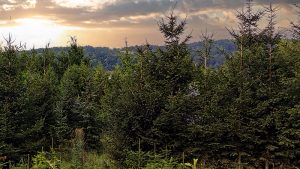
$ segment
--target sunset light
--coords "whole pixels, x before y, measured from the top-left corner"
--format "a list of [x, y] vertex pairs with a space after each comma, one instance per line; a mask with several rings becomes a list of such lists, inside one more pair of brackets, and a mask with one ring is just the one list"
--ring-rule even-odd
[[43, 0], [0, 0], [0, 169], [153, 169], [299, 169], [300, 165], [300, 0], [294, 0]]
[[38, 18], [27, 18], [23, 19], [16, 19], [12, 26], [0, 28], [1, 33], [4, 38], [11, 34], [16, 41], [21, 42], [26, 44], [26, 46], [30, 48], [34, 46], [37, 47], [42, 47], [48, 43], [52, 44], [53, 43], [58, 44], [56, 43], [60, 43], [60, 39], [64, 32], [68, 30], [68, 27], [59, 25], [54, 22], [50, 20]]
[[[124, 39], [128, 40], [129, 44], [134, 45], [142, 44], [146, 41], [159, 45], [163, 43], [162, 36], [160, 36], [157, 27], [157, 22], [161, 17], [165, 16], [175, 3], [175, 0], [2, 0], [0, 4], [0, 41], [10, 33], [16, 40], [26, 43], [28, 47], [42, 47], [50, 42], [51, 46], [66, 46], [70, 36], [77, 36], [79, 44], [86, 45], [112, 47], [120, 47], [124, 46]], [[201, 0], [177, 0], [177, 5], [174, 12], [183, 19], [186, 17], [189, 24], [187, 28], [189, 32], [192, 32], [192, 41], [199, 41], [199, 37], [204, 30], [209, 29], [216, 39], [228, 39], [230, 36], [226, 28], [237, 29], [236, 20], [236, 10], [242, 8], [246, 4], [241, 0], [232, 1], [222, 0], [213, 1]], [[274, 6], [278, 7], [278, 16], [276, 20], [279, 29], [284, 32], [288, 28], [291, 21], [297, 20], [297, 13], [293, 5], [298, 1], [294, 0], [284, 1], [279, 0], [274, 2]], [[252, 3], [256, 9], [263, 9], [269, 5], [269, 1], [258, 0]]]

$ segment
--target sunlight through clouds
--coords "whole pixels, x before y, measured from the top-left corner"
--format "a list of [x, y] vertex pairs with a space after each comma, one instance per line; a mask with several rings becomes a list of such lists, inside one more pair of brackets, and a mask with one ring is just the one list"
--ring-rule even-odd
[[60, 6], [70, 8], [88, 8], [94, 10], [98, 9], [103, 7], [103, 5], [110, 4], [114, 3], [116, 0], [51, 0]]
[[35, 6], [37, 2], [37, 0], [24, 0], [26, 1], [22, 0], [9, 0], [5, 3], [3, 3], [2, 2], [0, 10], [1, 9], [5, 11], [9, 11], [17, 9], [15, 8], [20, 8], [20, 7], [24, 9], [36, 8], [35, 7]]
[[61, 37], [64, 33], [66, 31], [80, 29], [78, 28], [74, 28], [63, 26], [57, 24], [53, 21], [45, 19], [39, 18], [27, 18], [23, 19], [18, 19], [14, 21], [13, 26], [7, 27], [1, 27], [0, 30], [2, 37], [5, 38], [9, 36], [10, 33], [13, 37], [15, 39], [19, 42], [25, 43], [27, 47], [31, 48], [31, 47], [35, 46], [36, 47], [43, 47], [48, 43], [52, 44], [53, 43], [58, 43]]
[[[217, 39], [230, 38], [226, 28], [236, 28], [236, 10], [242, 9], [244, 4], [244, 0], [146, 0], [0, 0], [0, 39], [2, 34], [6, 35], [10, 32], [16, 34], [21, 41], [28, 41], [33, 42], [33, 40], [27, 40], [33, 38], [35, 44], [45, 45], [50, 40], [54, 42], [54, 45], [62, 45], [67, 43], [58, 43], [58, 39], [66, 39], [66, 36], [76, 36], [80, 37], [79, 42], [82, 38], [86, 44], [95, 45], [103, 45], [113, 47], [121, 47], [116, 41], [122, 41], [126, 37], [131, 41], [138, 42], [137, 44], [144, 43], [145, 39], [158, 44], [162, 42], [157, 26], [157, 21], [169, 11], [177, 1], [175, 12], [182, 20], [187, 17], [188, 25], [188, 31], [193, 32], [193, 40], [197, 40], [202, 31], [210, 27], [210, 29]], [[289, 29], [291, 21], [297, 21], [297, 14], [292, 5], [300, 0], [273, 0], [275, 6], [279, 6], [278, 16], [276, 20], [280, 29]], [[271, 1], [255, 0], [255, 9], [262, 9]], [[21, 19], [32, 19], [29, 23]], [[90, 32], [93, 35], [89, 36]], [[97, 39], [92, 38], [97, 37]]]

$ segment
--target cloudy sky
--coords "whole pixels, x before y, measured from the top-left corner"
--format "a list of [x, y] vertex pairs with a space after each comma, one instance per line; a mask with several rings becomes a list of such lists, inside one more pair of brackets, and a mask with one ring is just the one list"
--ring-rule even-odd
[[[226, 28], [235, 28], [236, 24], [235, 15], [237, 10], [243, 9], [244, 0], [0, 0], [0, 31], [2, 39], [11, 33], [16, 40], [24, 42], [29, 46], [42, 47], [50, 42], [51, 46], [63, 46], [67, 45], [69, 36], [76, 36], [81, 45], [105, 46], [110, 47], [123, 47], [126, 38], [130, 45], [140, 44], [144, 44], [146, 40], [152, 44], [162, 44], [162, 37], [157, 28], [157, 21], [168, 12], [171, 7], [177, 2], [176, 13], [184, 19], [187, 15], [188, 27], [188, 32], [192, 32], [193, 37], [192, 41], [198, 41], [200, 33], [206, 30], [213, 33], [216, 39], [229, 38]], [[266, 6], [271, 2], [279, 8], [277, 21], [279, 30], [284, 30], [289, 27], [291, 21], [296, 20], [296, 11], [292, 4], [298, 3], [299, 0], [255, 0], [255, 7], [261, 9]]]

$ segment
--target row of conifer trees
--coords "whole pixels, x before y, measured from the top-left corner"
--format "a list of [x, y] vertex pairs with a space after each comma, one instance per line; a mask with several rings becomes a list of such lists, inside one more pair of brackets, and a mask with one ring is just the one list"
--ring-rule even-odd
[[[275, 167], [292, 168], [300, 165], [300, 51], [300, 26], [296, 23], [290, 25], [295, 37], [291, 40], [280, 34], [276, 28], [276, 9], [272, 6], [260, 11], [254, 9], [250, 0], [246, 4], [246, 10], [237, 13], [239, 30], [229, 30], [236, 44], [238, 50], [233, 53], [224, 53], [226, 60], [225, 64], [218, 68], [211, 68], [206, 64], [211, 56], [211, 49], [214, 44], [210, 34], [203, 34], [203, 46], [199, 53], [202, 59], [199, 63], [192, 63], [191, 52], [187, 45], [191, 36], [185, 36], [186, 20], [181, 20], [173, 12], [159, 21], [159, 29], [165, 39], [165, 47], [153, 50], [149, 44], [132, 51], [127, 48], [120, 53], [121, 64], [112, 71], [106, 71], [99, 65], [95, 67], [91, 65], [91, 60], [84, 55], [83, 48], [77, 45], [76, 39], [72, 38], [69, 49], [60, 53], [55, 53], [47, 46], [41, 54], [34, 50], [26, 51], [20, 46], [14, 45], [11, 36], [7, 40], [7, 44], [0, 52], [0, 154], [16, 161], [28, 154], [34, 154], [42, 149], [47, 150], [51, 147], [68, 147], [74, 129], [83, 128], [85, 135], [85, 150], [106, 154], [112, 159], [117, 161], [120, 168], [141, 168], [150, 158], [146, 152], [150, 152], [156, 156], [172, 157], [179, 161], [184, 153], [185, 159], [199, 158], [201, 165], [222, 168], [249, 166], [257, 168], [271, 166]], [[257, 25], [265, 18], [269, 24], [263, 28]]]

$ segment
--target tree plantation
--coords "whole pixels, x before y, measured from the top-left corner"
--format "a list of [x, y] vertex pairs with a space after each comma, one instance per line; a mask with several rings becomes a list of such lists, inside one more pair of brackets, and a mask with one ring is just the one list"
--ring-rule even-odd
[[[39, 53], [33, 49], [28, 51], [21, 45], [15, 45], [11, 36], [6, 39], [7, 44], [2, 47], [0, 53], [0, 165], [4, 168], [65, 169], [178, 169], [255, 169], [295, 169], [300, 167], [300, 23], [293, 22], [289, 31], [293, 32], [293, 38], [283, 36], [276, 28], [276, 8], [271, 5], [267, 9], [255, 10], [249, 0], [245, 9], [237, 13], [239, 30], [228, 29], [236, 45], [237, 51], [230, 53], [222, 52], [226, 57], [225, 64], [215, 69], [206, 64], [211, 57], [211, 50], [214, 45], [213, 36], [208, 33], [202, 34], [203, 47], [198, 51], [193, 51], [187, 46], [191, 37], [186, 30], [187, 20], [182, 20], [172, 11], [165, 17], [158, 21], [158, 28], [164, 38], [164, 47], [153, 48], [150, 43], [132, 50], [128, 46], [119, 54], [120, 63], [110, 72], [99, 65], [94, 66], [77, 43], [76, 38], [72, 38], [68, 50], [55, 53], [48, 46]], [[197, 62], [192, 62], [192, 52], [197, 52], [201, 59]], [[259, 26], [262, 21], [269, 22], [263, 27]]]

